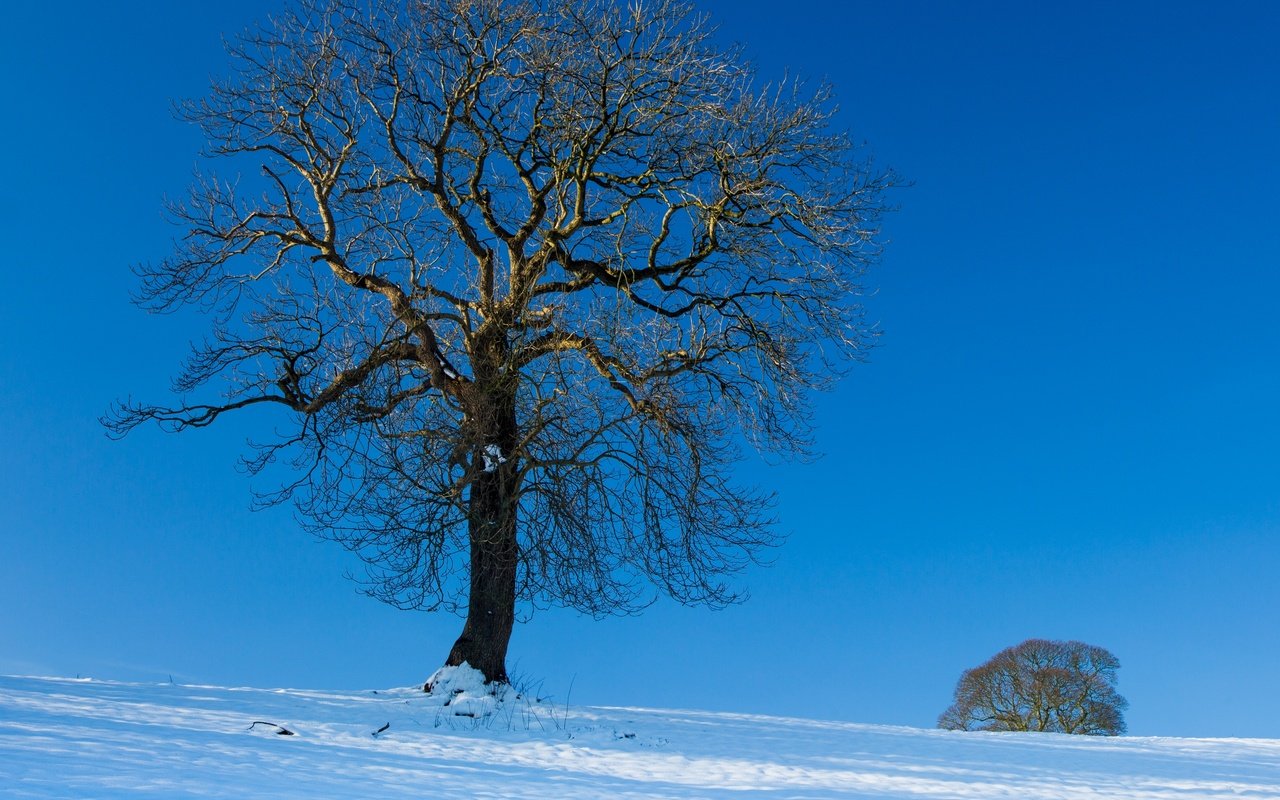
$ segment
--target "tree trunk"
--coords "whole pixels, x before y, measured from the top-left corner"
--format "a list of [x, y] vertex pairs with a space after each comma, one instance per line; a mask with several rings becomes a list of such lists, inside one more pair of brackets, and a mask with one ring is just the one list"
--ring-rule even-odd
[[504, 471], [505, 464], [493, 473], [483, 475], [472, 487], [469, 525], [470, 543], [470, 591], [467, 618], [462, 632], [449, 653], [445, 665], [456, 666], [465, 662], [483, 673], [487, 682], [507, 682], [505, 660], [514, 621], [517, 562], [514, 509], [503, 507], [508, 504], [506, 480], [496, 473]]
[[470, 582], [468, 613], [463, 630], [448, 655], [445, 666], [458, 666], [465, 662], [483, 673], [487, 682], [508, 682], [505, 661], [515, 617], [518, 547], [516, 534], [517, 472], [513, 452], [518, 437], [514, 396], [495, 397], [488, 427], [492, 432], [485, 445], [497, 445], [498, 451], [487, 453], [484, 468], [471, 485], [469, 498]]

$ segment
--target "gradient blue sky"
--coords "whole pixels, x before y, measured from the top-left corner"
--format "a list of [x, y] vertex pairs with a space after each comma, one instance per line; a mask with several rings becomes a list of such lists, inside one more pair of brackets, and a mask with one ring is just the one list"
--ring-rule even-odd
[[[932, 726], [962, 670], [1027, 637], [1085, 639], [1118, 654], [1131, 734], [1280, 737], [1280, 416], [1280, 192], [1280, 5], [1272, 3], [848, 3], [705, 0], [726, 42], [741, 41], [767, 77], [787, 69], [837, 85], [845, 124], [916, 185], [898, 193], [870, 313], [884, 328], [883, 346], [818, 406], [823, 459], [810, 465], [744, 466], [743, 478], [778, 488], [789, 540], [772, 567], [747, 574], [752, 600], [722, 613], [660, 604], [641, 617], [596, 622], [565, 611], [541, 614], [516, 631], [510, 663], [562, 702], [693, 707]], [[95, 420], [117, 396], [161, 399], [186, 347], [207, 325], [195, 314], [152, 318], [129, 305], [130, 264], [164, 255], [172, 232], [159, 216], [163, 196], [183, 194], [201, 144], [196, 131], [171, 119], [169, 100], [197, 94], [226, 67], [220, 36], [243, 28], [276, 4], [234, 0], [217, 3], [25, 3], [7, 12], [2, 44], [0, 217], [6, 276], [0, 311], [0, 671], [267, 686], [374, 687], [417, 683], [441, 661], [461, 623], [454, 617], [401, 612], [360, 596], [342, 577], [348, 556], [299, 532], [288, 510], [249, 513], [249, 481], [233, 467], [243, 440], [264, 424], [250, 412], [211, 430], [171, 437], [149, 429], [110, 443]]]

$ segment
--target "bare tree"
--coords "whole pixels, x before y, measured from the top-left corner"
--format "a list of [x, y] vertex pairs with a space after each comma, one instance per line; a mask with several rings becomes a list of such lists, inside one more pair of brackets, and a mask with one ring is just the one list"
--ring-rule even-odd
[[1125, 731], [1123, 712], [1128, 704], [1115, 690], [1119, 662], [1108, 650], [1076, 641], [1052, 641], [1032, 639], [1001, 651], [986, 663], [963, 673], [956, 688], [954, 704], [940, 716], [937, 727], [956, 730], [1015, 731], [1043, 731], [1073, 734], [1118, 735]]
[[[345, 545], [365, 562], [365, 591], [398, 607], [466, 611], [466, 622], [446, 664], [468, 662], [492, 681], [506, 680], [505, 655], [517, 609], [560, 604], [597, 615], [641, 609], [658, 589], [683, 602], [722, 605], [740, 598], [726, 580], [774, 543], [770, 494], [735, 484], [729, 474], [743, 444], [788, 457], [809, 451], [806, 391], [827, 386], [871, 344], [859, 299], [859, 277], [878, 252], [876, 224], [892, 174], [875, 170], [833, 123], [831, 92], [790, 82], [760, 86], [738, 52], [715, 47], [707, 22], [678, 0], [623, 4], [598, 0], [306, 0], [231, 46], [236, 70], [206, 98], [180, 107], [206, 134], [209, 156], [228, 159], [239, 178], [198, 178], [188, 201], [171, 210], [185, 232], [171, 258], [141, 268], [140, 305], [159, 312], [192, 305], [211, 310], [217, 323], [174, 384], [183, 401], [174, 407], [124, 403], [105, 419], [117, 436], [151, 420], [172, 431], [209, 425], [226, 412], [264, 404], [285, 409], [292, 426], [245, 459], [252, 473], [282, 460], [291, 476], [262, 502], [293, 501], [314, 533]], [[211, 383], [225, 387], [216, 399], [188, 400]]]

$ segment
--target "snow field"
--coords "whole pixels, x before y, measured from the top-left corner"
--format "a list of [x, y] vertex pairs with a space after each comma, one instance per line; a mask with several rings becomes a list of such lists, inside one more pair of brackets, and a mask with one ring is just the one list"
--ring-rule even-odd
[[921, 798], [1169, 800], [1229, 798], [1280, 798], [1280, 740], [1079, 737], [1049, 734], [982, 734], [723, 713], [557, 705], [508, 694], [496, 699], [471, 674], [436, 674], [432, 696], [416, 688], [370, 691], [277, 690], [9, 677], [0, 678], [0, 796], [17, 798], [260, 797], [305, 798]]

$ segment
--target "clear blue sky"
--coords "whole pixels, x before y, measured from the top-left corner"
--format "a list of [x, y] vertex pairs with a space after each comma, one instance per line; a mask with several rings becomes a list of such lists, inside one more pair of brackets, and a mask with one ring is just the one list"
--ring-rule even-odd
[[[819, 405], [819, 437], [827, 456], [813, 465], [746, 466], [743, 477], [778, 488], [789, 540], [772, 567], [745, 576], [753, 599], [724, 613], [659, 605], [641, 617], [597, 622], [566, 612], [543, 613], [515, 633], [511, 664], [564, 702], [709, 708], [932, 726], [962, 670], [1027, 637], [1078, 638], [1115, 651], [1132, 734], [1280, 736], [1280, 369], [1280, 55], [1280, 6], [1272, 3], [851, 3], [707, 0], [726, 41], [742, 41], [767, 77], [791, 70], [837, 84], [845, 124], [916, 185], [899, 193], [871, 312], [884, 328], [883, 347]], [[299, 532], [288, 510], [249, 513], [249, 481], [233, 468], [242, 443], [265, 423], [246, 413], [215, 429], [171, 437], [149, 429], [110, 443], [95, 420], [117, 396], [165, 399], [168, 378], [208, 322], [192, 314], [152, 318], [129, 305], [130, 264], [164, 255], [173, 232], [160, 218], [162, 197], [182, 195], [197, 158], [198, 132], [171, 119], [169, 100], [198, 94], [227, 65], [219, 42], [274, 4], [236, 0], [218, 3], [26, 3], [9, 12], [3, 38], [0, 216], [6, 278], [0, 313], [0, 671], [254, 685], [373, 687], [417, 683], [442, 660], [461, 623], [454, 617], [401, 612], [360, 596], [342, 576], [348, 556]]]

